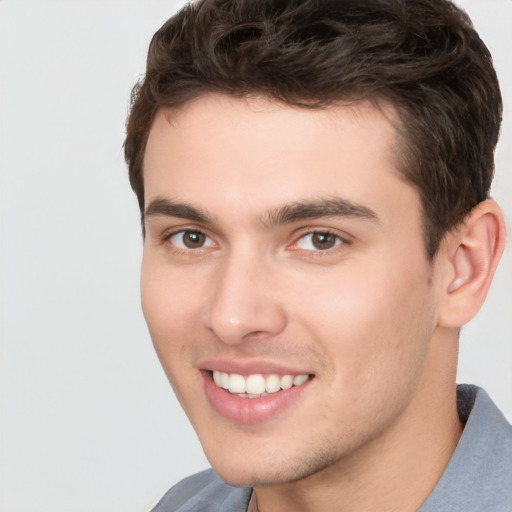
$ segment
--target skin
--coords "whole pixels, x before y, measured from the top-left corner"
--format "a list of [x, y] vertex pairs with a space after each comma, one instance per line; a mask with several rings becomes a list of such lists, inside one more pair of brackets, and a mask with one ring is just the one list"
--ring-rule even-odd
[[[395, 115], [390, 107], [383, 112], [369, 105], [342, 106], [321, 110], [296, 109], [261, 98], [237, 99], [211, 94], [192, 101], [178, 112], [159, 111], [149, 135], [144, 166], [146, 229], [141, 281], [143, 310], [159, 359], [216, 472], [230, 484], [254, 487], [253, 501], [261, 511], [352, 510], [417, 510], [435, 485], [456, 446], [461, 430], [455, 406], [455, 378], [459, 322], [471, 314], [464, 297], [454, 300], [466, 277], [458, 268], [473, 268], [468, 256], [457, 251], [464, 237], [458, 232], [448, 237], [433, 262], [427, 261], [421, 224], [421, 207], [417, 191], [400, 177], [395, 156], [396, 134], [387, 118]], [[204, 362], [213, 360], [278, 364], [313, 376], [292, 404], [262, 422], [246, 423], [225, 418], [209, 403], [204, 391]], [[357, 207], [359, 214], [342, 210], [310, 217], [304, 205], [325, 206], [329, 201]], [[330, 233], [335, 244], [327, 249], [315, 247], [311, 233]], [[205, 234], [195, 249], [182, 244], [184, 232]], [[496, 216], [491, 209], [480, 216], [493, 226]], [[297, 215], [282, 215], [291, 208]]]

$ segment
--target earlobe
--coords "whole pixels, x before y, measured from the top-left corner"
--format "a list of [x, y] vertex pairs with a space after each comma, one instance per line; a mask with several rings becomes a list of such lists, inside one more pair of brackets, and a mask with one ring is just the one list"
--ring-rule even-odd
[[504, 248], [505, 234], [503, 217], [500, 208], [493, 200], [485, 200], [472, 210], [463, 223], [449, 236], [449, 259], [448, 263], [450, 270], [443, 303], [439, 315], [439, 325], [446, 327], [461, 327], [474, 317], [481, 307], [485, 299]]

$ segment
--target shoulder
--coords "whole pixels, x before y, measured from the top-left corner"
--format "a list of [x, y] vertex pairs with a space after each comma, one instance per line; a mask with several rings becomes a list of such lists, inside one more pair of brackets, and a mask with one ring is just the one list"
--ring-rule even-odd
[[474, 386], [460, 386], [458, 390], [459, 414], [465, 425], [464, 432], [454, 453], [442, 477], [420, 511], [423, 512], [456, 511], [475, 512], [487, 511], [498, 512], [509, 512], [512, 508], [512, 427], [489, 397], [485, 391]]
[[483, 478], [487, 474], [506, 484], [512, 498], [512, 427], [484, 390], [475, 386], [459, 386], [459, 410], [463, 409], [464, 403], [470, 406], [463, 434], [455, 453], [467, 463], [471, 462], [480, 464], [479, 475]]
[[220, 510], [227, 512], [246, 512], [251, 493], [251, 488], [239, 488], [228, 485], [217, 476], [213, 470], [209, 469], [186, 478], [171, 488], [151, 512], [211, 512]]

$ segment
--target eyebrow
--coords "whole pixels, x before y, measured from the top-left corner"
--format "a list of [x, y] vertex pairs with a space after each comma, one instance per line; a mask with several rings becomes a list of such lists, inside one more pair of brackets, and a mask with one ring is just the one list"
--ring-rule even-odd
[[[343, 217], [369, 220], [378, 223], [378, 217], [376, 213], [367, 207], [339, 197], [331, 197], [311, 200], [301, 200], [285, 204], [281, 207], [269, 211], [260, 218], [261, 225], [269, 227], [297, 222], [303, 220], [327, 217]], [[214, 224], [214, 218], [203, 210], [187, 203], [179, 202], [170, 199], [156, 198], [146, 208], [144, 214], [144, 220], [159, 215], [182, 218], [195, 222], [207, 224]]]
[[154, 216], [160, 216], [158, 215], [183, 218], [195, 222], [199, 222], [207, 224], [213, 224], [213, 218], [202, 210], [189, 204], [180, 202], [176, 202], [170, 199], [156, 198], [147, 206], [144, 212], [144, 220]]
[[307, 201], [298, 201], [287, 204], [279, 208], [269, 211], [262, 219], [262, 223], [267, 226], [271, 227], [276, 225], [287, 224], [303, 220], [327, 217], [343, 217], [368, 220], [375, 222], [379, 220], [377, 215], [374, 211], [367, 207], [339, 197], [323, 198]]

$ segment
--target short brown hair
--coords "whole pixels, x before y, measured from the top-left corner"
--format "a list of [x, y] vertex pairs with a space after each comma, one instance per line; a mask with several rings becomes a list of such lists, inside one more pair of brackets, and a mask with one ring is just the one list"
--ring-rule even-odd
[[134, 87], [125, 143], [125, 157], [129, 167], [130, 183], [137, 196], [142, 214], [144, 210], [143, 162], [148, 135], [157, 111], [163, 107], [177, 108], [205, 92], [217, 92], [238, 97], [259, 94], [296, 106], [308, 108], [323, 108], [343, 100], [389, 102], [401, 118], [398, 130], [402, 156], [400, 170], [406, 180], [418, 189], [422, 204], [425, 242], [428, 259], [433, 258], [445, 233], [462, 221], [471, 209], [488, 196], [494, 168], [494, 152], [501, 120], [502, 100], [490, 53], [473, 28], [468, 16], [448, 0], [199, 0], [186, 6], [166, 22], [154, 36], [150, 44], [145, 77]]

